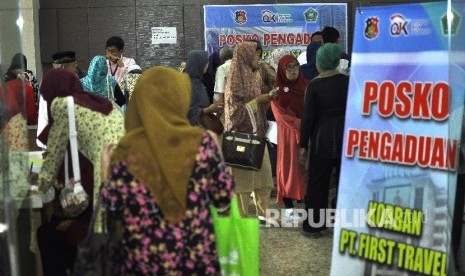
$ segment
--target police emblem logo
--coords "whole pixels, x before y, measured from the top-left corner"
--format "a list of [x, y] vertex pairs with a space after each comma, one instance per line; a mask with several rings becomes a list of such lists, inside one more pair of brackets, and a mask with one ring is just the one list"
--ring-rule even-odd
[[247, 14], [245, 10], [239, 10], [235, 11], [235, 22], [239, 24], [245, 24], [247, 21]]
[[379, 33], [378, 22], [379, 24], [379, 19], [376, 17], [369, 17], [365, 22], [365, 29], [364, 33], [365, 37], [369, 39], [373, 39], [377, 37]]

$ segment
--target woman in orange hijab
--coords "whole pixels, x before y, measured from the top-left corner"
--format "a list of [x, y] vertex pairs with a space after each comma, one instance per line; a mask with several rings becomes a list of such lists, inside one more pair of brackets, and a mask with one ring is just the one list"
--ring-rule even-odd
[[233, 188], [232, 178], [222, 159], [218, 146], [212, 135], [197, 127], [190, 125], [187, 116], [189, 108], [191, 90], [189, 76], [165, 67], [155, 67], [143, 73], [136, 85], [127, 109], [125, 120], [126, 134], [120, 141], [113, 153], [111, 161], [111, 174], [102, 191], [103, 199], [108, 212], [123, 223], [123, 230], [120, 275], [220, 275], [220, 270], [212, 221], [209, 206], [212, 202], [217, 208], [228, 208]]
[[277, 196], [277, 204], [284, 204], [286, 209], [285, 216], [287, 220], [293, 220], [293, 200], [301, 200], [305, 196], [306, 186], [303, 176], [303, 172], [299, 166], [298, 161], [298, 155], [299, 147], [301, 118], [303, 110], [305, 90], [307, 85], [307, 81], [299, 71], [299, 62], [293, 55], [285, 55], [279, 60], [277, 76], [275, 86], [279, 88], [279, 92], [277, 97], [272, 103], [272, 109], [277, 123], [278, 129], [277, 168], [276, 170]]

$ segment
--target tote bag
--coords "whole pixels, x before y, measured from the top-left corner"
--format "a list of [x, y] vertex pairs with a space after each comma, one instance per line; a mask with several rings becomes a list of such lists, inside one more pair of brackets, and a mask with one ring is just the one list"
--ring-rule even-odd
[[105, 210], [101, 211], [102, 219], [102, 232], [98, 233], [94, 232], [95, 223], [101, 207], [102, 201], [101, 188], [99, 194], [97, 201], [94, 207], [92, 216], [87, 235], [83, 241], [78, 245], [76, 258], [73, 271], [71, 275], [76, 276], [110, 276], [119, 275], [120, 262], [118, 264], [118, 254], [122, 251], [120, 240], [117, 239], [114, 234], [114, 229], [110, 230], [107, 226], [109, 221]]
[[214, 230], [217, 241], [217, 248], [221, 269], [221, 275], [228, 275], [255, 276], [259, 275], [259, 221], [255, 218], [241, 218], [238, 207], [236, 197], [232, 198], [229, 216], [223, 217], [218, 215], [215, 208], [211, 207], [212, 216], [214, 221]]

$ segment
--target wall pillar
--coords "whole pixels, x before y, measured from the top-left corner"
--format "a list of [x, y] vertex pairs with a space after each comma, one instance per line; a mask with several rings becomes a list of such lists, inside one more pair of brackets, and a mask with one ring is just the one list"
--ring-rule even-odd
[[21, 0], [20, 9], [24, 22], [22, 36], [22, 52], [26, 55], [28, 62], [28, 69], [34, 72], [40, 83], [42, 76], [42, 67], [40, 51], [39, 24], [39, 1], [33, 0]]

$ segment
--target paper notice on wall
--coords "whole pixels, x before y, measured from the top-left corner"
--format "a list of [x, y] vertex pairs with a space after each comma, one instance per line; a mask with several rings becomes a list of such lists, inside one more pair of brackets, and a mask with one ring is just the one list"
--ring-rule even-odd
[[152, 44], [176, 44], [177, 40], [177, 34], [176, 27], [153, 27], [151, 28], [152, 32]]

